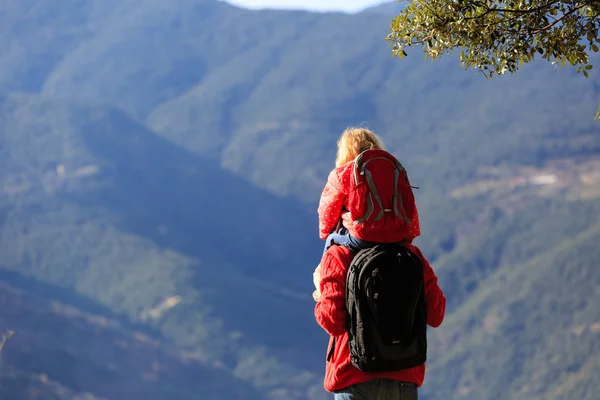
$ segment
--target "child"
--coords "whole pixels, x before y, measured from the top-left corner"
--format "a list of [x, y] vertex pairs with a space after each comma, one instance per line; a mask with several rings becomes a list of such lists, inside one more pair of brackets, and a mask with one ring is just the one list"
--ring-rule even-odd
[[[327, 183], [322, 193], [318, 209], [320, 237], [326, 241], [325, 250], [333, 244], [344, 245], [355, 251], [371, 246], [375, 243], [410, 242], [420, 234], [419, 220], [414, 198], [406, 172], [400, 163], [391, 154], [386, 151], [380, 138], [368, 129], [360, 128], [351, 128], [344, 131], [338, 141], [338, 148], [336, 158], [336, 167], [329, 175]], [[342, 221], [340, 229], [335, 231]]]
[[[409, 244], [420, 234], [419, 218], [411, 186], [405, 170], [395, 157], [385, 150], [381, 139], [370, 130], [362, 128], [349, 128], [344, 131], [338, 141], [335, 169], [329, 174], [327, 182], [323, 190], [318, 208], [320, 237], [326, 241], [323, 255], [333, 244], [346, 246], [355, 252], [372, 246], [377, 243], [388, 243], [401, 242]], [[315, 284], [318, 289], [319, 273], [318, 266], [313, 277]], [[318, 296], [318, 290], [312, 296]]]

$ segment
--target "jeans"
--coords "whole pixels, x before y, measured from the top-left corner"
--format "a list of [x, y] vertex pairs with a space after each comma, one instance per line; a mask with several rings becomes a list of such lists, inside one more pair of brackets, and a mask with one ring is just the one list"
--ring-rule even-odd
[[347, 388], [334, 392], [334, 400], [418, 400], [418, 389], [416, 384], [387, 379], [376, 379], [364, 383], [353, 385]]
[[351, 236], [346, 228], [341, 228], [338, 232], [334, 232], [329, 235], [326, 241], [324, 249], [323, 254], [324, 255], [328, 248], [333, 245], [342, 245], [347, 247], [351, 250], [355, 252], [371, 247], [375, 246], [375, 243], [367, 242], [357, 238]]

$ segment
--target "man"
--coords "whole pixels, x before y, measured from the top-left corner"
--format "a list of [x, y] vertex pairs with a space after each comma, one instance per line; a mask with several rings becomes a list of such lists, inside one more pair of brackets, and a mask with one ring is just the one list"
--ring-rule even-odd
[[[335, 400], [374, 400], [383, 399], [414, 400], [418, 399], [418, 388], [423, 384], [425, 373], [425, 363], [404, 369], [381, 372], [365, 372], [353, 365], [349, 342], [346, 302], [346, 289], [348, 270], [356, 254], [344, 246], [334, 245], [328, 249], [314, 275], [316, 289], [313, 295], [316, 302], [315, 317], [320, 326], [330, 335], [324, 383], [325, 390], [334, 393]], [[410, 243], [403, 246], [422, 263], [422, 279], [426, 314], [423, 319], [430, 327], [439, 327], [445, 316], [446, 299], [439, 285], [435, 273], [418, 247]]]

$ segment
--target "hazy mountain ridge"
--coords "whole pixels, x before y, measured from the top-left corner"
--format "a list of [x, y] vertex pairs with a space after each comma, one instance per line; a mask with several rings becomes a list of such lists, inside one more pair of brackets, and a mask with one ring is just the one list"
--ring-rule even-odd
[[363, 10], [363, 12], [378, 13], [383, 14], [390, 18], [392, 18], [399, 13], [402, 9], [405, 4], [401, 1], [397, 1], [386, 1], [381, 4], [369, 7]]

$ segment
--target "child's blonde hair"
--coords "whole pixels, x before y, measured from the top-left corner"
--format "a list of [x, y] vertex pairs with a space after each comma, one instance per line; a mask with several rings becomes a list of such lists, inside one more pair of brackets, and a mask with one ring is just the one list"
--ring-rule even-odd
[[347, 128], [341, 135], [337, 143], [338, 146], [336, 158], [336, 167], [340, 167], [348, 162], [353, 160], [364, 151], [372, 149], [384, 149], [383, 140], [367, 128]]

